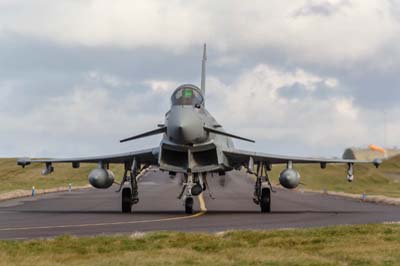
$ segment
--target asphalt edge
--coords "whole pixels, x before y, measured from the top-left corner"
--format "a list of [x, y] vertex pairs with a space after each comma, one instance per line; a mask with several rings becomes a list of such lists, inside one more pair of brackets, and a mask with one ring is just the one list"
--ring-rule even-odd
[[378, 195], [356, 194], [341, 192], [322, 190], [301, 189], [296, 191], [307, 192], [316, 193], [324, 195], [336, 196], [358, 200], [363, 202], [374, 203], [378, 203], [390, 205], [400, 206], [400, 198], [386, 197], [388, 196]]
[[[63, 192], [74, 191], [83, 189], [92, 188], [93, 187], [89, 184], [82, 186], [77, 186], [69, 188], [70, 187], [60, 187], [44, 189], [35, 189], [35, 196], [39, 195], [43, 195], [45, 194]], [[15, 190], [13, 191], [12, 191], [0, 194], [0, 202], [14, 199], [23, 198], [33, 197], [32, 194], [32, 190]], [[144, 176], [148, 171], [148, 169], [144, 169], [137, 176], [138, 180]]]
[[[12, 191], [0, 194], [0, 202], [14, 199], [32, 197], [32, 191], [30, 190], [16, 190]], [[86, 185], [84, 186], [79, 186], [71, 188], [71, 189], [67, 187], [60, 187], [45, 189], [36, 189], [35, 191], [35, 195], [42, 195], [52, 193], [74, 191], [82, 189], [90, 188], [92, 186], [90, 185]]]

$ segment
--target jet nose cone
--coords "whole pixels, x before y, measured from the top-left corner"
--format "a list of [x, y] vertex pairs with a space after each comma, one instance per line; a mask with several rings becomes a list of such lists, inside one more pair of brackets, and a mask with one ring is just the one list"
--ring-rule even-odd
[[191, 107], [180, 107], [171, 109], [171, 111], [168, 117], [167, 130], [167, 134], [170, 140], [177, 143], [182, 144], [192, 144], [197, 143], [203, 141], [206, 135], [203, 126], [203, 122], [199, 114]]

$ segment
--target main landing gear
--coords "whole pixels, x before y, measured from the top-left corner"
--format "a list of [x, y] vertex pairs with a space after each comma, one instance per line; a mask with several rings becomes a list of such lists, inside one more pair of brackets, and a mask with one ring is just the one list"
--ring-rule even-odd
[[257, 180], [255, 186], [255, 190], [253, 200], [255, 204], [259, 205], [262, 213], [267, 213], [271, 212], [271, 194], [272, 188], [264, 186], [268, 182], [263, 182], [262, 180], [266, 178], [264, 177], [257, 177]]
[[[256, 173], [253, 172], [253, 166], [251, 162], [249, 163], [248, 172], [255, 175], [256, 175], [256, 179], [254, 195], [253, 199], [254, 203], [260, 206], [260, 209], [262, 213], [270, 213], [271, 211], [271, 192], [275, 192], [272, 187], [268, 174], [268, 167], [261, 162], [258, 164]], [[263, 171], [265, 166], [265, 176], [262, 176]]]
[[260, 195], [259, 203], [261, 210], [261, 212], [265, 213], [266, 212], [271, 212], [271, 192], [270, 188], [263, 188], [261, 192], [261, 197]]
[[[134, 159], [131, 166], [130, 172], [130, 176], [126, 175], [128, 174], [128, 167], [125, 167], [125, 170], [123, 179], [117, 192], [119, 192], [122, 188], [121, 203], [122, 212], [125, 213], [130, 213], [133, 205], [138, 203], [139, 202], [138, 193], [138, 185], [137, 181], [138, 171], [138, 164], [136, 160], [137, 159]], [[126, 181], [130, 181], [130, 187], [126, 187], [122, 189], [123, 186]]]
[[127, 213], [131, 212], [132, 204], [132, 194], [131, 189], [126, 187], [127, 188], [123, 188], [122, 193], [122, 211], [123, 213]]

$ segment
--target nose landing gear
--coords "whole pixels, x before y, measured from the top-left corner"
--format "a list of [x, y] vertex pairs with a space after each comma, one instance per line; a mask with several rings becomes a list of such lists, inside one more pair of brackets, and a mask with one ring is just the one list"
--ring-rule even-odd
[[191, 214], [193, 213], [193, 209], [194, 199], [191, 197], [186, 197], [185, 202], [185, 213], [187, 214]]
[[193, 196], [198, 196], [206, 189], [208, 185], [204, 179], [204, 174], [202, 178], [197, 174], [193, 174], [187, 173], [189, 174], [184, 174], [184, 179], [182, 189], [178, 197], [178, 199], [180, 199], [184, 198], [185, 213], [187, 214], [191, 214], [193, 213], [193, 209], [194, 201]]

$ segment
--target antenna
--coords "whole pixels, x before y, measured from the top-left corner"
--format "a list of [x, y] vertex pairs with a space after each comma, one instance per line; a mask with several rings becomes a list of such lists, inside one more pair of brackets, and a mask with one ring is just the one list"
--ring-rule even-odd
[[206, 63], [207, 57], [206, 48], [206, 44], [204, 44], [203, 53], [202, 65], [201, 80], [201, 90], [204, 98], [205, 94], [205, 88], [206, 70]]

